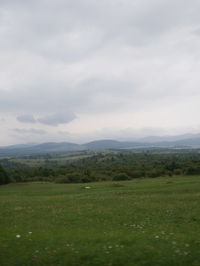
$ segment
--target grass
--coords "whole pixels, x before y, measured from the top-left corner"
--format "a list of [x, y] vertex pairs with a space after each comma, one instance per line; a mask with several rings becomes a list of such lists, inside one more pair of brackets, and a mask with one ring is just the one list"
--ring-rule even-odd
[[142, 179], [125, 182], [108, 182], [84, 184], [13, 184], [0, 187], [0, 266], [56, 265], [81, 265], [85, 266], [102, 265], [131, 265], [135, 266], [139, 265], [154, 266], [160, 265], [175, 266], [200, 266], [200, 176], [189, 177]]

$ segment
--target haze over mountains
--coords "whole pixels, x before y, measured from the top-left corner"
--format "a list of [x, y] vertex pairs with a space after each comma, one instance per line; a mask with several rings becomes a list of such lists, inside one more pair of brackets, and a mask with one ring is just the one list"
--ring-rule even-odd
[[88, 150], [97, 150], [120, 149], [141, 149], [146, 150], [156, 148], [170, 148], [175, 149], [180, 148], [178, 149], [185, 148], [199, 148], [200, 144], [200, 134], [184, 134], [186, 135], [172, 136], [151, 136], [140, 139], [133, 141], [129, 141], [105, 140], [98, 140], [83, 144], [79, 144], [66, 142], [52, 142], [37, 144], [38, 143], [28, 144], [20, 144], [3, 147], [0, 147], [0, 157], [13, 156], [19, 156], [36, 154], [53, 153], [60, 153], [77, 151]]
[[185, 134], [173, 136], [149, 136], [142, 138], [137, 141], [141, 142], [145, 142], [152, 143], [157, 142], [170, 141], [168, 142], [172, 141], [176, 141], [188, 139], [195, 139], [200, 138], [200, 134], [196, 134], [188, 133], [189, 134]]

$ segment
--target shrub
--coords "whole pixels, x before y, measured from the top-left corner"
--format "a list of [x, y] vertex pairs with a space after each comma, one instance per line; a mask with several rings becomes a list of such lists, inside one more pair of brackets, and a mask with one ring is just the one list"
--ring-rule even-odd
[[120, 174], [116, 174], [113, 178], [113, 181], [119, 181], [130, 180], [130, 177], [125, 173], [118, 173]]
[[55, 183], [81, 183], [83, 182], [82, 177], [79, 173], [73, 173], [71, 174], [61, 175], [55, 178]]
[[130, 173], [131, 178], [139, 178], [145, 176], [145, 173], [139, 170], [135, 170]]
[[70, 174], [67, 174], [66, 176], [68, 179], [70, 184], [71, 183], [81, 183], [82, 181], [82, 175], [78, 173], [74, 173]]
[[174, 172], [175, 175], [181, 175], [182, 173], [181, 169], [175, 169]]
[[153, 178], [158, 177], [163, 175], [163, 171], [159, 169], [150, 169], [152, 170], [148, 170], [146, 174], [147, 176]]
[[55, 183], [69, 183], [69, 180], [67, 176], [59, 176], [55, 179]]
[[11, 182], [11, 180], [8, 175], [7, 173], [1, 165], [0, 166], [0, 185], [5, 184], [7, 184]]
[[200, 167], [198, 166], [191, 166], [187, 168], [186, 173], [188, 175], [196, 175], [200, 174]]

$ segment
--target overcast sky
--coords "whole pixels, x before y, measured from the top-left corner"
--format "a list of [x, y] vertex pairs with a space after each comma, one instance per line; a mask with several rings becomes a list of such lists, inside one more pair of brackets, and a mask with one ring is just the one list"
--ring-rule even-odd
[[190, 132], [200, 132], [200, 15], [200, 0], [53, 0], [0, 0], [0, 120], [1, 130], [0, 145], [5, 145], [17, 143], [59, 141], [81, 142], [101, 138], [132, 139], [138, 136], [178, 134]]

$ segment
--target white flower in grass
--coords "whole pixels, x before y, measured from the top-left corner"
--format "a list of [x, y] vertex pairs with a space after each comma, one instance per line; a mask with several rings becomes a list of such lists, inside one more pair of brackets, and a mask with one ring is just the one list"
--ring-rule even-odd
[[17, 233], [16, 238], [20, 238], [22, 236], [18, 234]]

